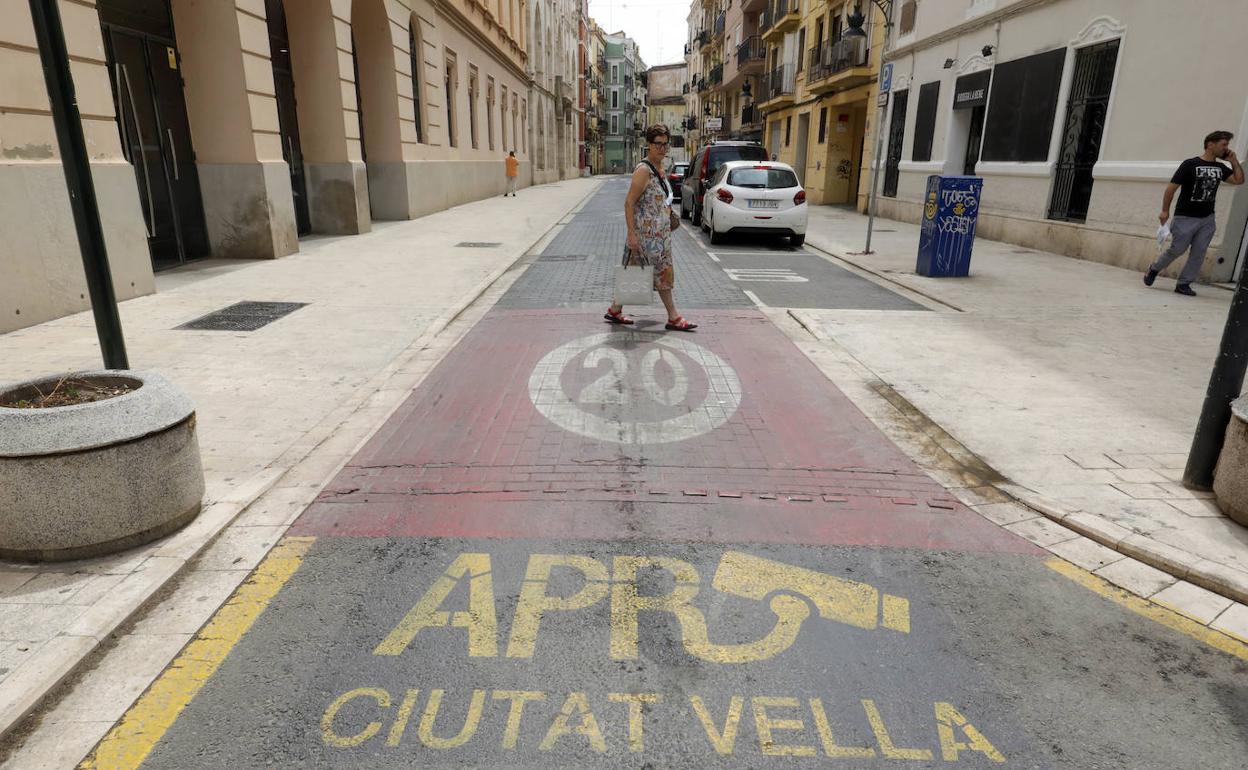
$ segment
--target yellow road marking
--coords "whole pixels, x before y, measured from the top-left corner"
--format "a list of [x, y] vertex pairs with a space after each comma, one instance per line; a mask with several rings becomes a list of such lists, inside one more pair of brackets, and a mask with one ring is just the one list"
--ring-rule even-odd
[[1085, 570], [1062, 559], [1054, 557], [1047, 560], [1046, 565], [1051, 569], [1092, 591], [1138, 614], [1243, 660], [1248, 661], [1248, 645], [1228, 635], [1210, 628], [1176, 612], [1134, 595]]
[[213, 674], [291, 576], [296, 572], [315, 537], [290, 537], [282, 540], [145, 693], [80, 766], [78, 770], [121, 770], [139, 767], [184, 709]]

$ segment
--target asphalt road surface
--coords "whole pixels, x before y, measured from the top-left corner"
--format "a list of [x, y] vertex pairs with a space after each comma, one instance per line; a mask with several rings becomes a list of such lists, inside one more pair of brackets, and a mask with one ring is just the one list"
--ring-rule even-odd
[[1248, 751], [1248, 663], [1144, 616], [1077, 582], [1077, 570], [968, 510], [909, 460], [754, 305], [841, 308], [885, 312], [932, 312], [811, 252], [751, 240], [713, 248], [686, 226], [677, 236], [677, 298], [697, 333], [664, 333], [661, 306], [630, 309], [642, 323], [628, 329], [603, 323], [613, 266], [622, 251], [624, 180], [612, 180], [600, 191], [302, 516], [276, 551], [97, 749], [93, 766], [158, 768], [667, 768], [892, 767], [1243, 768]]

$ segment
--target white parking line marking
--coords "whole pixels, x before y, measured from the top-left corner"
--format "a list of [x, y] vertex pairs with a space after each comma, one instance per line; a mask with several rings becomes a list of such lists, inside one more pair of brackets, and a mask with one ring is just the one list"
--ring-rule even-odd
[[807, 278], [796, 274], [793, 270], [785, 268], [724, 268], [725, 272], [731, 280], [742, 282], [780, 282], [789, 283], [810, 282]]
[[710, 259], [715, 262], [719, 264], [720, 260], [716, 254], [710, 252], [706, 252]]

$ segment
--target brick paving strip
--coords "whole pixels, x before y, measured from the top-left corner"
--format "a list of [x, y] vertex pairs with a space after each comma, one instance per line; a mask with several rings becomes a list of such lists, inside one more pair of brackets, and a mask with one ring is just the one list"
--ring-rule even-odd
[[[208, 490], [204, 511], [191, 525], [172, 536], [113, 557], [46, 565], [0, 562], [0, 736], [4, 736], [118, 630], [207, 551], [196, 566], [241, 580], [358, 444], [425, 375], [448, 345], [448, 326], [601, 184], [595, 180], [571, 180], [556, 186], [531, 188], [514, 199], [480, 201], [406, 223], [380, 223], [374, 232], [352, 238], [305, 241], [302, 253], [269, 263], [214, 261], [158, 278], [160, 293], [121, 304], [133, 366], [158, 370], [191, 396], [197, 406]], [[0, 382], [99, 366], [94, 330], [89, 312], [0, 336]], [[296, 314], [252, 334], [182, 331], [174, 327], [217, 308], [257, 297], [293, 299], [311, 303]], [[494, 248], [467, 250], [455, 246], [489, 219]], [[211, 584], [219, 599], [205, 608], [210, 612], [233, 589], [228, 576]], [[346, 263], [354, 274], [370, 276], [368, 281], [343, 280]], [[238, 515], [262, 495], [267, 508]], [[232, 557], [215, 558], [213, 543]]]

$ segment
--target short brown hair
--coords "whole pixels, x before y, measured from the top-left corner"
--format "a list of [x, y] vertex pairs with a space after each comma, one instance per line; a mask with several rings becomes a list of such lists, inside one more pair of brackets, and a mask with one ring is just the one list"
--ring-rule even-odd
[[1205, 137], [1204, 146], [1207, 147], [1212, 144], [1225, 140], [1229, 141], [1234, 138], [1234, 134], [1228, 131], [1219, 130], [1212, 132]]
[[652, 125], [646, 130], [644, 134], [647, 144], [653, 143], [659, 136], [667, 136], [670, 138], [671, 133], [669, 127], [665, 124], [660, 123]]

